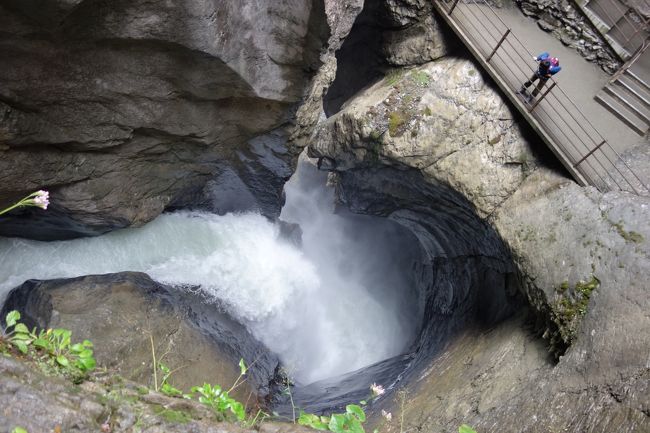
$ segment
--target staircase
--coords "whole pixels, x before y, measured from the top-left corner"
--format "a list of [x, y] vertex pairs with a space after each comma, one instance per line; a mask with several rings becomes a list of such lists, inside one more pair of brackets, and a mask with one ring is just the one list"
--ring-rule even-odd
[[650, 128], [650, 83], [629, 68], [619, 76], [596, 95], [595, 99], [609, 110], [636, 132], [642, 136], [646, 134]]

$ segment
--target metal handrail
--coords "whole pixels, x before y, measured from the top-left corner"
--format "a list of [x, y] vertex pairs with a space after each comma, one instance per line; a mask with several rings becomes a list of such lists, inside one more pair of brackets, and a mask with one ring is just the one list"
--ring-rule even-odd
[[[550, 83], [543, 95], [528, 110], [547, 130], [550, 125], [553, 129], [545, 131], [560, 147], [564, 156], [574, 169], [578, 170], [583, 177], [602, 191], [608, 190], [612, 184], [622, 190], [631, 190], [639, 194], [632, 181], [633, 178], [641, 185], [645, 192], [650, 192], [648, 187], [611, 146], [590, 121], [571, 100], [552, 77]], [[521, 61], [528, 63], [522, 52], [532, 57], [532, 54], [499, 16], [489, 3], [482, 0], [471, 0], [477, 7], [457, 7], [467, 3], [454, 0], [450, 7], [448, 0], [438, 2], [451, 20], [453, 14], [462, 16], [475, 32], [480, 33], [491, 48], [489, 55], [477, 49], [484, 60], [492, 66], [496, 73], [503, 75], [504, 70], [517, 77], [528, 76], [525, 68], [521, 67]], [[554, 113], [563, 113], [559, 118], [567, 127], [561, 127], [555, 117], [549, 114], [542, 104], [543, 100], [547, 104], [552, 104]], [[627, 185], [620, 184], [614, 174], [618, 174]], [[507, 87], [514, 91], [512, 84], [508, 81]], [[567, 131], [574, 135], [575, 139], [570, 138]], [[528, 73], [532, 74], [535, 69], [528, 69]], [[486, 10], [490, 11], [493, 16], [488, 16]], [[609, 156], [614, 154], [614, 160]], [[496, 64], [495, 59], [501, 62]], [[594, 174], [600, 179], [595, 179]]]

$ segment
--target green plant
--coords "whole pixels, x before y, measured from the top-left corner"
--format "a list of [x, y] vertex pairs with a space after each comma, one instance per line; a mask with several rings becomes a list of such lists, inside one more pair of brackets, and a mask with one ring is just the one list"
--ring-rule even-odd
[[81, 343], [71, 344], [71, 331], [64, 329], [48, 329], [37, 332], [36, 328], [29, 330], [25, 324], [19, 322], [21, 316], [19, 312], [14, 310], [8, 313], [5, 319], [6, 326], [3, 330], [3, 337], [6, 342], [24, 354], [32, 354], [38, 361], [46, 363], [47, 365], [78, 379], [84, 378], [87, 373], [95, 368], [96, 362], [93, 356], [93, 344], [86, 339]]
[[553, 318], [559, 329], [561, 338], [566, 344], [570, 344], [574, 339], [576, 335], [579, 322], [579, 318], [583, 317], [587, 312], [589, 301], [594, 290], [598, 288], [600, 281], [596, 276], [592, 275], [588, 281], [579, 281], [572, 290], [570, 287], [568, 281], [563, 281], [556, 290], [559, 297], [555, 304], [555, 308], [553, 314]]
[[171, 423], [181, 424], [185, 424], [192, 420], [192, 417], [187, 413], [182, 411], [163, 408], [162, 406], [158, 409], [154, 409], [155, 413], [160, 416], [167, 421]]
[[477, 433], [473, 428], [465, 424], [464, 424], [459, 427], [459, 433]]
[[11, 433], [28, 433], [26, 429], [17, 426], [17, 427], [14, 428]]
[[412, 73], [411, 77], [414, 82], [419, 85], [424, 87], [428, 87], [430, 83], [431, 76], [427, 73], [423, 71], [416, 71]]
[[200, 387], [198, 385], [191, 388], [192, 393], [199, 393], [199, 401], [213, 410], [217, 415], [221, 415], [226, 419], [228, 419], [232, 413], [238, 421], [243, 421], [245, 417], [245, 411], [244, 407], [241, 403], [229, 396], [229, 391], [223, 391], [219, 385], [212, 386], [209, 382]]
[[250, 418], [248, 420], [244, 422], [244, 426], [248, 428], [251, 428], [259, 425], [263, 423], [265, 419], [269, 417], [269, 414], [259, 409], [256, 414], [255, 417]]
[[398, 82], [402, 77], [404, 73], [405, 72], [401, 69], [397, 69], [390, 72], [386, 77], [386, 83], [390, 86], [392, 86]]
[[296, 416], [296, 409], [293, 398], [291, 390], [291, 382], [287, 375], [284, 376], [285, 382], [285, 389], [283, 392], [284, 394], [289, 396], [290, 402], [292, 409], [292, 420], [295, 424]]
[[351, 404], [346, 406], [346, 412], [342, 414], [333, 414], [329, 417], [325, 416], [318, 416], [314, 414], [309, 414], [301, 412], [298, 422], [301, 425], [307, 426], [319, 430], [328, 430], [334, 433], [365, 433], [362, 423], [366, 421], [366, 416], [364, 410], [358, 405]]
[[39, 207], [45, 210], [49, 204], [49, 192], [40, 190], [33, 193], [19, 201], [13, 205], [3, 210], [0, 210], [0, 215], [1, 215], [19, 207], [23, 207], [32, 206]]
[[613, 224], [617, 231], [620, 236], [627, 242], [641, 243], [644, 241], [644, 237], [640, 233], [633, 231], [626, 231], [621, 220], [617, 223]]
[[213, 410], [218, 415], [227, 420], [234, 415], [238, 421], [242, 421], [245, 419], [246, 411], [243, 404], [228, 395], [246, 380], [242, 380], [248, 369], [243, 359], [240, 359], [239, 365], [240, 369], [240, 374], [229, 390], [225, 391], [218, 385], [212, 385], [206, 382], [202, 387], [195, 386], [190, 389], [193, 394], [199, 394], [199, 401]]
[[[368, 403], [361, 400], [360, 405], [352, 404], [346, 406], [346, 412], [339, 414], [332, 414], [329, 416], [319, 416], [301, 411], [298, 420], [298, 424], [310, 427], [317, 430], [328, 431], [335, 433], [365, 433], [363, 424], [366, 420], [366, 415], [363, 407]], [[385, 389], [380, 385], [373, 383], [370, 387], [371, 392], [370, 399], [376, 399], [385, 393]], [[373, 433], [377, 433], [376, 429]]]
[[401, 113], [397, 112], [393, 112], [389, 114], [389, 131], [390, 135], [394, 137], [398, 132], [399, 128], [404, 125], [406, 121]]
[[160, 387], [160, 392], [168, 396], [175, 397], [183, 396], [183, 392], [171, 385], [168, 381], [171, 375], [175, 371], [179, 369], [173, 371], [169, 369], [166, 365], [159, 361], [158, 367], [163, 374]]

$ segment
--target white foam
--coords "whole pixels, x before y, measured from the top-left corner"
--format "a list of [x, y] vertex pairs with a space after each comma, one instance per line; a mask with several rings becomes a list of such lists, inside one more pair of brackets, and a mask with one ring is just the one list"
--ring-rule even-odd
[[363, 276], [374, 269], [361, 256], [370, 254], [356, 249], [349, 233], [337, 222], [340, 217], [331, 214], [331, 201], [321, 188], [307, 193], [288, 187], [288, 205], [282, 217], [300, 222], [304, 231], [304, 252], [278, 237], [278, 227], [258, 214], [229, 214], [224, 216], [194, 212], [179, 212], [163, 215], [142, 228], [121, 230], [98, 237], [48, 243], [15, 239], [0, 239], [0, 295], [3, 299], [10, 289], [29, 279], [48, 279], [127, 271], [140, 271], [163, 283], [200, 286], [205, 293], [218, 300], [258, 338], [279, 355], [297, 381], [307, 383], [351, 371], [400, 353], [409, 342], [417, 321], [413, 319], [412, 305], [404, 308], [402, 288], [390, 287], [380, 291]]

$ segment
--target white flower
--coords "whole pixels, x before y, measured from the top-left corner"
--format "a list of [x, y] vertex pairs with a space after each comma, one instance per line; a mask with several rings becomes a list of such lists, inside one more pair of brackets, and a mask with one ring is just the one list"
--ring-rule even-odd
[[43, 209], [47, 209], [47, 208], [49, 204], [49, 191], [40, 190], [35, 193], [35, 194], [33, 198], [33, 204]]
[[385, 389], [380, 385], [373, 383], [370, 387], [370, 389], [372, 393], [373, 398], [379, 397], [385, 393]]
[[387, 421], [391, 421], [392, 419], [392, 414], [390, 412], [386, 412], [386, 411], [382, 409], [381, 414]]

